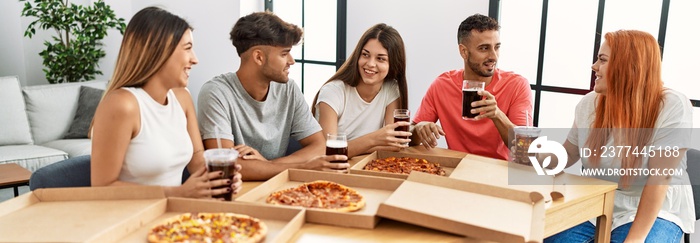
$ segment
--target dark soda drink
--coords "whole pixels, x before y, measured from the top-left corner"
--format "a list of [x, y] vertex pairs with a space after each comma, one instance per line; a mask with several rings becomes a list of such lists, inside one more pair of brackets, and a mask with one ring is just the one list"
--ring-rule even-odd
[[[220, 162], [210, 162], [208, 166], [209, 172], [222, 171], [223, 175], [218, 179], [226, 179], [233, 180], [235, 173], [235, 163], [231, 163], [227, 161], [222, 161]], [[218, 198], [223, 198], [227, 201], [232, 201], [232, 192], [227, 192], [218, 195], [214, 195], [211, 197]], [[212, 188], [214, 190], [218, 189], [222, 189], [230, 187], [230, 185], [223, 185], [223, 186]]]
[[463, 101], [462, 118], [465, 119], [471, 119], [475, 118], [478, 114], [473, 114], [471, 113], [471, 109], [476, 108], [471, 105], [472, 102], [482, 100], [482, 96], [477, 94], [478, 90], [466, 90], [462, 89], [463, 97]]
[[[204, 156], [207, 166], [208, 172], [213, 172], [222, 171], [223, 175], [218, 178], [211, 178], [212, 181], [215, 180], [225, 179], [232, 180], [236, 172], [235, 167], [238, 156], [238, 152], [233, 149], [220, 149], [209, 149], [204, 152]], [[213, 195], [214, 198], [222, 198], [228, 201], [232, 201], [232, 192], [227, 192], [217, 195]], [[230, 185], [225, 185], [214, 188], [211, 188], [212, 190], [230, 188]]]
[[[348, 154], [347, 141], [335, 140], [327, 140], [326, 143], [326, 155], [343, 155], [347, 156]], [[344, 160], [339, 160], [337, 161], [332, 161], [330, 162], [337, 163], [344, 163], [348, 161]]]
[[[394, 123], [403, 121], [404, 122], [408, 122], [410, 121], [410, 117], [407, 115], [395, 115], [394, 118]], [[399, 126], [395, 128], [395, 131], [401, 131], [408, 132], [410, 127], [408, 126]], [[397, 136], [397, 138], [406, 139], [408, 139], [408, 136]]]
[[513, 157], [513, 162], [526, 165], [532, 165], [530, 160], [528, 151], [531, 144], [534, 140], [538, 138], [537, 136], [529, 136], [525, 135], [517, 134], [515, 143], [515, 152], [513, 153], [514, 159]]

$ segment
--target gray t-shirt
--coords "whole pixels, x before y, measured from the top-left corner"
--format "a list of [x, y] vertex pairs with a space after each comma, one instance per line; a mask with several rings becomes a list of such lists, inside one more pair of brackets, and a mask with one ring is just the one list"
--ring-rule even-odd
[[300, 140], [320, 131], [321, 127], [313, 117], [301, 91], [291, 78], [287, 83], [271, 82], [266, 100], [261, 102], [255, 100], [246, 92], [235, 73], [230, 72], [215, 77], [203, 85], [200, 91], [198, 99], [198, 120], [201, 133], [203, 139], [209, 139], [216, 138], [215, 128], [218, 128], [219, 137], [231, 140], [237, 145], [244, 144], [257, 150], [267, 159], [274, 159], [285, 156], [286, 151], [290, 138]]

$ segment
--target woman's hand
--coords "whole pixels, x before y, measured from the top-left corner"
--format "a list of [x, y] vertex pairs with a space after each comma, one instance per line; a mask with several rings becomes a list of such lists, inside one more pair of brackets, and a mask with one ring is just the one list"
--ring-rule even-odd
[[[402, 131], [395, 131], [396, 128], [402, 126], [410, 126], [410, 122], [396, 122], [387, 125], [376, 131], [372, 133], [372, 140], [375, 144], [374, 146], [379, 146], [377, 147], [386, 146], [394, 147], [399, 149], [408, 147], [408, 143], [410, 143], [410, 138], [413, 133]], [[405, 138], [398, 138], [400, 137], [407, 137]]]
[[[170, 196], [175, 196], [191, 198], [210, 198], [214, 195], [217, 195], [233, 191], [233, 187], [225, 187], [218, 189], [211, 189], [214, 188], [229, 185], [233, 183], [230, 179], [219, 179], [224, 173], [220, 171], [208, 172], [205, 166], [191, 174], [191, 175], [184, 184], [177, 188]], [[237, 173], [238, 178], [240, 183], [240, 174]], [[240, 184], [236, 188], [240, 190]], [[237, 165], [237, 169], [239, 169], [240, 165]]]
[[235, 170], [236, 171], [232, 180], [231, 189], [233, 193], [232, 195], [237, 195], [242, 189], [242, 176], [240, 172], [242, 167], [240, 164], [236, 163]]

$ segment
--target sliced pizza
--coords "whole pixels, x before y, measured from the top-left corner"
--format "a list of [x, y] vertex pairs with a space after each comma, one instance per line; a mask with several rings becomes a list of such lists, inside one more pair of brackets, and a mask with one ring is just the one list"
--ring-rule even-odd
[[411, 171], [417, 171], [444, 176], [446, 173], [439, 163], [430, 162], [426, 159], [422, 159], [406, 157], [388, 157], [386, 158], [374, 159], [364, 166], [363, 170], [374, 171], [403, 174], [410, 174]]
[[324, 209], [341, 212], [353, 212], [362, 209], [365, 205], [365, 198], [355, 190], [346, 186], [333, 182], [321, 180], [305, 183], [298, 186], [274, 192], [267, 197], [266, 202], [271, 204], [284, 205], [301, 206], [309, 208], [313, 208]]
[[261, 220], [247, 215], [231, 213], [184, 213], [167, 219], [162, 223], [152, 228], [148, 235], [148, 241], [152, 243], [159, 242], [235, 242], [255, 243], [263, 241], [267, 234], [268, 228]]

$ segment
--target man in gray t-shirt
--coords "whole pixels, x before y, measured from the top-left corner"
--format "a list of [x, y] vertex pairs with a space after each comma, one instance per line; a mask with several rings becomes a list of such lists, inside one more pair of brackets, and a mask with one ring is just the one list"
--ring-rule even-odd
[[320, 131], [321, 127], [312, 116], [301, 92], [292, 79], [287, 83], [270, 82], [265, 101], [258, 101], [252, 98], [246, 91], [235, 73], [230, 72], [218, 76], [203, 85], [198, 101], [199, 120], [203, 139], [217, 138], [213, 127], [218, 127], [220, 138], [233, 141], [237, 144], [244, 144], [257, 149], [263, 157], [270, 159], [284, 157], [290, 139], [301, 140]]
[[[216, 129], [221, 140], [222, 148], [236, 148], [242, 154], [238, 161], [242, 166], [243, 178], [249, 180], [265, 180], [288, 168], [297, 168], [323, 170], [348, 169], [349, 163], [330, 163], [335, 160], [347, 160], [347, 156], [325, 156], [325, 138], [321, 131], [321, 127], [313, 117], [298, 86], [288, 78], [289, 68], [295, 62], [290, 53], [292, 46], [300, 41], [302, 32], [299, 27], [285, 22], [270, 12], [258, 12], [240, 18], [231, 30], [230, 37], [241, 59], [241, 65], [236, 73], [231, 72], [220, 75], [205, 83], [200, 91], [198, 99], [198, 121], [204, 144], [207, 149], [217, 147]], [[289, 156], [284, 156], [291, 138], [298, 141], [303, 147]]]

